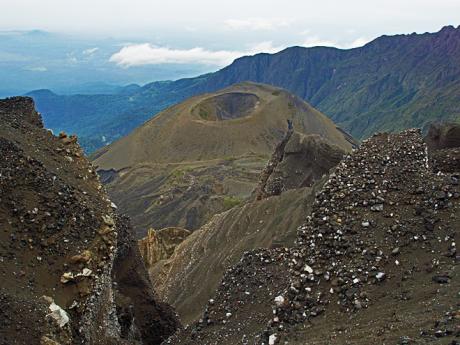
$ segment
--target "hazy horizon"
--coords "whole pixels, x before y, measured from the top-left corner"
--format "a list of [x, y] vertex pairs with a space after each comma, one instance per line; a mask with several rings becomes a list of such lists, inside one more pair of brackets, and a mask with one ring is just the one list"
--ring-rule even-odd
[[[98, 82], [119, 85], [134, 83], [142, 84], [159, 80], [173, 80], [215, 71], [229, 64], [236, 58], [261, 52], [274, 53], [291, 46], [330, 46], [347, 49], [360, 46], [382, 35], [435, 32], [447, 25], [459, 26], [460, 1], [442, 0], [435, 3], [426, 0], [401, 2], [393, 0], [377, 4], [362, 0], [353, 0], [346, 3], [335, 1], [248, 1], [236, 0], [230, 3], [219, 3], [203, 0], [188, 2], [173, 0], [166, 3], [146, 0], [116, 1], [101, 0], [96, 2], [87, 0], [64, 2], [56, 0], [17, 0], [4, 5], [0, 17], [0, 77], [9, 88], [22, 91], [38, 88], [56, 88], [61, 90], [68, 86]], [[36, 34], [23, 37], [17, 33], [31, 32]]]

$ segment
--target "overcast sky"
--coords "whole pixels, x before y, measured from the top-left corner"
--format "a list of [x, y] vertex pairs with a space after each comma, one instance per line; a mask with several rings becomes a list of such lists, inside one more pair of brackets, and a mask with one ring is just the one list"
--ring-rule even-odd
[[1, 0], [0, 30], [22, 30], [39, 29], [54, 32], [78, 34], [94, 37], [114, 37], [127, 42], [109, 60], [125, 68], [137, 65], [171, 63], [201, 63], [218, 66], [224, 66], [240, 55], [251, 54], [263, 51], [272, 52], [294, 45], [312, 46], [323, 45], [347, 48], [359, 46], [382, 34], [435, 32], [445, 25], [459, 26], [460, 22], [460, 0], [246, 0], [65, 0]]

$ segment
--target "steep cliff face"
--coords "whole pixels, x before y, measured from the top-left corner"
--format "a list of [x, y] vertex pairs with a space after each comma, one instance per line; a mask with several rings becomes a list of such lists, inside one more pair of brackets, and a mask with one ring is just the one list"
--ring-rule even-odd
[[[3, 277], [0, 286], [0, 343], [5, 344], [128, 344], [148, 342], [157, 345], [179, 326], [173, 310], [155, 301], [151, 286], [137, 248], [131, 237], [131, 228], [125, 220], [119, 216], [104, 191], [92, 166], [84, 156], [74, 137], [69, 137], [62, 133], [57, 137], [45, 130], [31, 98], [17, 98], [0, 100], [0, 150], [2, 159], [0, 163], [0, 271]], [[132, 309], [135, 316], [127, 314], [123, 309]], [[132, 276], [138, 282], [131, 287]], [[139, 308], [144, 308], [143, 317], [139, 313]], [[124, 331], [129, 323], [130, 332]]]
[[460, 124], [456, 123], [434, 123], [429, 126], [425, 140], [428, 146], [428, 149], [432, 151], [460, 147]]
[[310, 187], [324, 175], [328, 173], [330, 169], [337, 165], [345, 153], [343, 149], [330, 143], [319, 135], [305, 135], [301, 133], [289, 131], [280, 143], [275, 150], [270, 160], [261, 175], [259, 184], [253, 193], [253, 198], [259, 200], [271, 196], [280, 194], [284, 191], [304, 187]]
[[173, 253], [176, 247], [190, 235], [190, 231], [182, 228], [165, 228], [159, 230], [149, 229], [146, 237], [138, 241], [138, 245], [140, 250], [141, 255], [147, 268], [153, 267], [159, 261], [168, 259]]
[[427, 134], [425, 137], [425, 141], [427, 144], [430, 155], [430, 162], [432, 167], [435, 172], [442, 171], [442, 172], [459, 173], [460, 171], [460, 124], [450, 123], [437, 123], [430, 126]]
[[137, 340], [141, 344], [160, 344], [181, 326], [173, 309], [168, 305], [160, 301], [156, 295], [139, 251], [136, 241], [133, 236], [133, 230], [126, 217], [118, 217], [119, 228], [117, 250], [112, 275], [113, 280], [116, 284], [115, 291], [115, 301], [120, 330], [121, 338], [131, 341]]

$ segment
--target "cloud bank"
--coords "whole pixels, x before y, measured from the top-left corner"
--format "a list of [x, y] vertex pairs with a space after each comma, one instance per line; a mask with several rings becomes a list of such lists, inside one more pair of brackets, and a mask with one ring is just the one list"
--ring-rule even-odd
[[[129, 44], [123, 47], [116, 53], [110, 57], [110, 61], [124, 68], [146, 65], [175, 64], [194, 64], [221, 67], [229, 65], [236, 59], [242, 56], [253, 55], [259, 53], [275, 53], [287, 47], [285, 46], [274, 46], [271, 41], [267, 41], [256, 44], [244, 51], [232, 50], [218, 50], [214, 51], [200, 47], [196, 47], [189, 49], [177, 49], [153, 45], [148, 43], [138, 44]], [[324, 46], [331, 47], [338, 47], [346, 49], [353, 48], [363, 45], [369, 41], [364, 38], [359, 38], [347, 44], [341, 45], [336, 42], [327, 40], [323, 40], [315, 36], [310, 36], [298, 45], [306, 47]]]
[[93, 47], [95, 48], [91, 48], [84, 50], [83, 50], [82, 54], [86, 56], [91, 56], [95, 54], [99, 49], [98, 47]]
[[35, 67], [27, 67], [23, 68], [24, 70], [34, 72], [45, 72], [49, 70], [46, 67], [42, 66], [37, 66]]
[[309, 37], [302, 42], [301, 46], [306, 47], [312, 47], [321, 46], [330, 47], [334, 47], [342, 49], [348, 49], [353, 48], [360, 47], [364, 45], [369, 42], [369, 39], [362, 37], [356, 39], [351, 42], [343, 44], [341, 44], [335, 41], [328, 40], [324, 40], [316, 36], [312, 36], [314, 37]]
[[271, 42], [262, 42], [252, 47], [246, 51], [240, 51], [222, 50], [212, 51], [201, 47], [197, 47], [189, 49], [174, 49], [167, 47], [160, 47], [148, 43], [127, 45], [110, 57], [110, 62], [114, 62], [118, 65], [126, 68], [136, 66], [162, 64], [198, 64], [222, 67], [231, 64], [236, 58], [247, 55], [253, 55], [262, 52], [273, 53], [282, 49], [282, 47], [274, 47]]

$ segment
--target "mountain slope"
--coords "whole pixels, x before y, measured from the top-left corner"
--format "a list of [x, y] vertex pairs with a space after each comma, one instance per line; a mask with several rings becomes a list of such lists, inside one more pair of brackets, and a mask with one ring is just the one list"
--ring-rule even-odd
[[386, 130], [394, 130], [410, 127], [422, 127], [429, 121], [441, 119], [448, 120], [459, 120], [458, 103], [460, 99], [460, 28], [446, 27], [434, 34], [383, 36], [367, 44], [363, 47], [344, 51], [333, 48], [307, 48], [294, 47], [273, 55], [260, 55], [238, 59], [233, 64], [210, 76], [206, 82], [206, 87], [244, 80], [254, 80], [283, 87], [308, 101], [358, 138], [366, 137], [377, 131]]
[[303, 101], [284, 90], [263, 84], [241, 83], [214, 93], [196, 96], [166, 110], [153, 118], [127, 136], [95, 153], [92, 157], [100, 175], [105, 176], [109, 193], [120, 209], [132, 217], [137, 233], [143, 237], [149, 228], [183, 227], [189, 230], [197, 229], [214, 214], [222, 212], [248, 198], [255, 187], [259, 176], [277, 143], [283, 138], [287, 126], [286, 119], [292, 119], [295, 131], [305, 134], [317, 134], [329, 143], [334, 144], [346, 151], [351, 150], [353, 140], [336, 127], [332, 121]]
[[[163, 300], [175, 307], [183, 323], [190, 323], [198, 318], [204, 307], [221, 281], [226, 268], [237, 263], [245, 251], [257, 248], [267, 248], [293, 245], [297, 229], [304, 221], [311, 209], [315, 193], [319, 190], [330, 170], [338, 164], [346, 152], [317, 135], [305, 135], [295, 132], [288, 134], [275, 151], [266, 168], [276, 165], [267, 179], [263, 178], [267, 172], [267, 168], [261, 175], [259, 190], [274, 190], [267, 185], [273, 186], [273, 181], [278, 180], [276, 193], [261, 200], [251, 200], [228, 211], [214, 216], [211, 220], [190, 235], [177, 247], [171, 256], [159, 262], [148, 262], [155, 289]], [[319, 151], [322, 159], [317, 159]]]
[[[422, 127], [434, 120], [446, 120], [459, 121], [460, 114], [457, 106], [460, 100], [460, 28], [448, 26], [436, 33], [384, 36], [378, 38], [362, 47], [348, 50], [322, 47], [305, 48], [292, 47], [275, 54], [260, 54], [237, 59], [229, 66], [219, 71], [197, 77], [172, 81], [151, 83], [129, 95], [81, 96], [59, 96], [52, 98], [32, 93], [46, 121], [59, 115], [64, 123], [75, 132], [84, 134], [84, 140], [91, 141], [90, 149], [105, 145], [101, 138], [103, 134], [107, 140], [111, 141], [124, 135], [159, 111], [192, 96], [207, 92], [212, 92], [239, 82], [250, 81], [275, 85], [289, 90], [332, 118], [336, 123], [358, 138], [363, 138], [377, 131], [401, 129], [411, 127]], [[108, 118], [99, 126], [91, 126], [96, 118]], [[59, 125], [49, 120], [50, 127]], [[89, 110], [85, 104], [92, 104]]]
[[397, 134], [378, 134], [363, 142], [359, 149], [344, 158], [315, 197], [311, 213], [304, 224], [298, 228], [296, 243], [293, 247], [254, 250], [245, 253], [237, 264], [228, 269], [222, 281], [199, 320], [168, 340], [166, 344], [318, 344], [456, 344], [458, 340], [458, 321], [460, 317], [456, 300], [460, 286], [458, 267], [458, 250], [460, 215], [459, 172], [444, 173], [430, 167], [428, 151], [419, 130], [410, 130]]
[[173, 310], [157, 300], [133, 237], [128, 220], [117, 213], [102, 187], [90, 162], [84, 157], [75, 137], [55, 136], [45, 130], [31, 98], [17, 97], [0, 101], [0, 155], [0, 269], [2, 280], [0, 287], [0, 344], [98, 344], [102, 345], [150, 343], [159, 344], [180, 326]]

